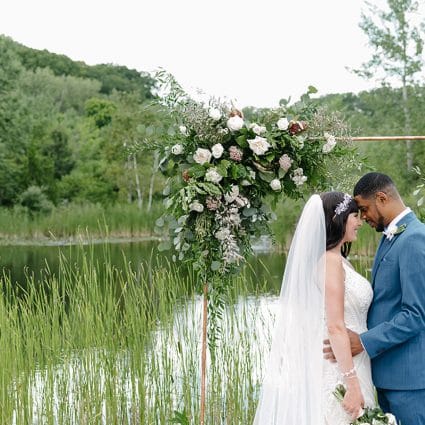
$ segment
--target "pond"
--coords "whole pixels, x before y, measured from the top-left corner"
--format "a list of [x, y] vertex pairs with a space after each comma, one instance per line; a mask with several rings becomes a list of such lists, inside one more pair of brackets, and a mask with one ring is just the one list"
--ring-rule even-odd
[[[4, 271], [0, 318], [1, 339], [0, 352], [0, 424], [95, 424], [160, 425], [170, 423], [175, 411], [184, 412], [196, 424], [199, 413], [199, 384], [201, 324], [201, 297], [190, 290], [190, 277], [178, 274], [166, 255], [156, 253], [157, 242], [102, 243], [83, 246], [9, 246], [0, 248], [0, 259]], [[262, 240], [243, 273], [235, 281], [231, 297], [223, 310], [213, 358], [209, 356], [206, 424], [233, 425], [251, 423], [257, 401], [264, 360], [270, 343], [285, 259], [284, 252], [262, 252], [269, 245]], [[356, 261], [357, 267], [367, 271], [370, 266], [370, 259]], [[36, 283], [40, 277], [44, 277], [46, 289]], [[13, 288], [19, 285], [23, 290], [17, 292]]]
[[[128, 241], [126, 242], [105, 242], [82, 245], [52, 246], [28, 245], [0, 246], [0, 263], [3, 274], [9, 277], [12, 282], [24, 286], [30, 276], [36, 281], [44, 275], [47, 269], [53, 274], [57, 274], [61, 256], [71, 263], [80, 264], [83, 258], [82, 249], [95, 262], [103, 264], [106, 260], [118, 269], [123, 269], [127, 263], [136, 268], [171, 259], [171, 255], [157, 250], [158, 241]], [[267, 240], [263, 239], [258, 241], [255, 246], [255, 254], [248, 262], [251, 275], [261, 276], [267, 283], [268, 289], [273, 292], [279, 289], [281, 282], [285, 259], [284, 253], [274, 251]]]

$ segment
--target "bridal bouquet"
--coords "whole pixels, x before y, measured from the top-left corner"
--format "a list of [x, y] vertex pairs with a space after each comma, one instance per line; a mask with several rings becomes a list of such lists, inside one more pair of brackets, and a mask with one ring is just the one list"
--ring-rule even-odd
[[347, 130], [339, 119], [327, 116], [313, 107], [307, 93], [298, 104], [271, 110], [262, 110], [255, 120], [245, 118], [243, 113], [229, 104], [212, 99], [207, 102], [199, 102], [191, 99], [170, 75], [161, 75], [163, 85], [168, 87], [168, 94], [162, 100], [168, 115], [174, 117], [176, 123], [165, 139], [155, 145], [155, 149], [160, 152], [160, 170], [168, 178], [164, 193], [165, 214], [156, 221], [157, 231], [168, 229], [170, 239], [160, 244], [160, 249], [174, 248], [173, 260], [187, 261], [211, 280], [211, 275], [219, 276], [221, 281], [235, 272], [251, 250], [252, 237], [270, 233], [269, 224], [273, 214], [266, 201], [287, 196], [296, 199], [302, 197], [306, 190], [321, 190], [327, 186], [329, 179], [328, 165], [349, 151]]
[[[384, 413], [380, 407], [370, 408], [366, 407], [363, 411], [363, 414], [353, 422], [352, 421], [351, 425], [397, 425], [396, 419], [393, 415], [388, 413]], [[346, 390], [344, 386], [341, 384], [335, 388], [334, 394], [336, 398], [342, 402], [345, 395]]]

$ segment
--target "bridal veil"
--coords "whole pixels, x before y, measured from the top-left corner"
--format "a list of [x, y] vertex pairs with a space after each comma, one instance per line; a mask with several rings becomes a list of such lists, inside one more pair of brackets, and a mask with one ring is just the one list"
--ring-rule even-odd
[[302, 425], [323, 424], [322, 385], [322, 371], [323, 357], [322, 350], [325, 318], [324, 305], [325, 257], [326, 247], [326, 233], [324, 213], [320, 195], [313, 195], [306, 204], [299, 220], [291, 245], [286, 264], [270, 353], [265, 368], [265, 373], [259, 401], [253, 425]]

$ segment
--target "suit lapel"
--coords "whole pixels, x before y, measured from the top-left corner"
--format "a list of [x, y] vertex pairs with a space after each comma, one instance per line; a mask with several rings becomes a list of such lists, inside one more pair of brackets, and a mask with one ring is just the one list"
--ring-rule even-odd
[[[380, 244], [377, 251], [373, 265], [372, 274], [372, 283], [374, 287], [375, 281], [375, 277], [383, 258], [388, 252], [399, 237], [402, 233], [394, 235], [390, 242], [384, 234], [381, 240]], [[411, 212], [405, 216], [397, 223], [397, 227], [406, 226], [407, 228], [408, 223], [415, 219], [415, 215]]]

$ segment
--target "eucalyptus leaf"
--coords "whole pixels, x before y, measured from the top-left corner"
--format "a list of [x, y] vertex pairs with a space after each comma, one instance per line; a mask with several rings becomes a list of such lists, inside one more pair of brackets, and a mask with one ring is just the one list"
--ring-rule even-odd
[[213, 261], [211, 264], [211, 269], [212, 271], [216, 271], [220, 269], [221, 265], [222, 264], [218, 261]]
[[159, 227], [163, 227], [164, 225], [164, 221], [163, 217], [158, 218], [155, 222], [155, 225]]
[[170, 249], [171, 247], [171, 243], [168, 241], [162, 241], [158, 246], [158, 251], [162, 252]]
[[243, 216], [247, 217], [251, 217], [252, 216], [258, 212], [257, 208], [244, 208], [242, 212]]
[[275, 178], [275, 174], [272, 172], [259, 172], [259, 175], [261, 179], [269, 183]]

